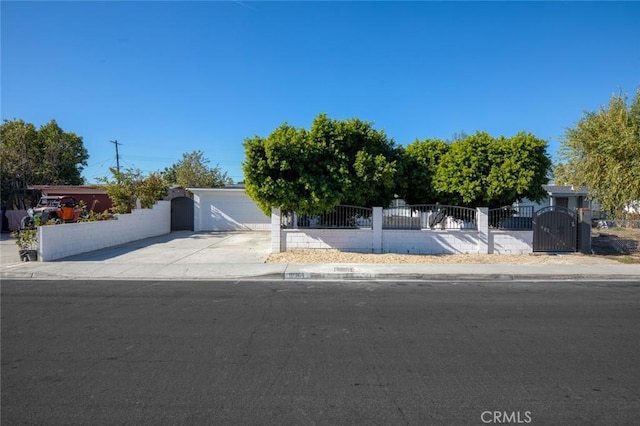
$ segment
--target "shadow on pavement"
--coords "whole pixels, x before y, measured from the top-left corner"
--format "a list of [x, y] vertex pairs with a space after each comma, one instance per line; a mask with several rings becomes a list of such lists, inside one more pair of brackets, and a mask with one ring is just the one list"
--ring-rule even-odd
[[120, 245], [101, 249], [56, 260], [51, 262], [60, 262], [105, 261], [128, 255], [134, 255], [139, 251], [154, 249], [158, 252], [158, 256], [161, 256], [167, 252], [179, 250], [182, 248], [192, 248], [197, 245], [196, 242], [206, 240], [208, 244], [215, 244], [217, 240], [221, 241], [229, 236], [222, 233], [196, 233], [192, 231], [177, 231], [169, 234], [143, 239]]

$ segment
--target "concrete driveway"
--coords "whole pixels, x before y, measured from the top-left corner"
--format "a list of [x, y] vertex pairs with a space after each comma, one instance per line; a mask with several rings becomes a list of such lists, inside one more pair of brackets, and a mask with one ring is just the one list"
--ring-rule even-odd
[[[142, 264], [232, 264], [263, 263], [270, 252], [270, 241], [271, 235], [269, 231], [216, 232], [195, 233], [190, 231], [180, 231], [157, 237], [150, 238], [61, 259], [60, 262], [92, 262]], [[19, 262], [18, 250], [13, 240], [7, 235], [3, 235], [0, 245], [2, 266]]]
[[20, 263], [18, 252], [18, 247], [15, 243], [15, 240], [11, 237], [9, 233], [0, 233], [0, 265], [7, 265], [16, 263]]

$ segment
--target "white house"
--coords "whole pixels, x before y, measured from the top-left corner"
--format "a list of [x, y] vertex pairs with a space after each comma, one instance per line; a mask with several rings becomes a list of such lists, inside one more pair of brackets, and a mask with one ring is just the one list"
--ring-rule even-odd
[[565, 207], [574, 210], [581, 208], [588, 208], [595, 212], [599, 211], [599, 205], [597, 201], [588, 199], [588, 191], [586, 187], [576, 188], [572, 186], [562, 185], [542, 185], [543, 189], [547, 192], [548, 196], [544, 199], [538, 202], [534, 202], [526, 198], [515, 204], [523, 206], [534, 206], [534, 211], [551, 206], [556, 206]]

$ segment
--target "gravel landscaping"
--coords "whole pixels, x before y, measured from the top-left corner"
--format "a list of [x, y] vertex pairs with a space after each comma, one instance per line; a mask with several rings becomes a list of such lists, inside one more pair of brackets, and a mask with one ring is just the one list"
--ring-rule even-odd
[[617, 264], [617, 261], [606, 257], [577, 254], [541, 255], [494, 255], [472, 254], [430, 255], [390, 254], [373, 254], [353, 253], [334, 251], [296, 251], [283, 253], [271, 254], [267, 259], [266, 263], [370, 263], [417, 264], [421, 263], [442, 264], [448, 263], [453, 264], [592, 264]]

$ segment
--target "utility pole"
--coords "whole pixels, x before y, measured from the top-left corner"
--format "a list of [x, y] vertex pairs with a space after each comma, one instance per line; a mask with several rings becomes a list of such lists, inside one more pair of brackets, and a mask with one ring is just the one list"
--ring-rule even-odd
[[118, 175], [120, 174], [119, 156], [118, 149], [118, 145], [123, 145], [116, 140], [112, 141], [109, 142], [115, 144], [116, 154], [116, 163]]

